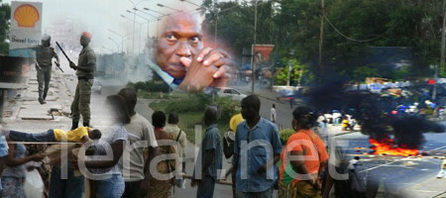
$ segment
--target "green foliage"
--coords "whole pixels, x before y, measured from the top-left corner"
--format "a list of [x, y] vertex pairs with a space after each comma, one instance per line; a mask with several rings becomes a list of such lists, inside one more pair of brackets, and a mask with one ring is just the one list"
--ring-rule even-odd
[[353, 79], [357, 82], [364, 82], [365, 78], [368, 77], [381, 77], [381, 76], [378, 72], [378, 71], [375, 67], [371, 66], [361, 66], [354, 69], [353, 74]]
[[412, 75], [412, 71], [411, 73], [410, 68], [412, 67], [408, 66], [404, 66], [400, 68], [395, 70], [394, 74], [393, 79], [397, 81], [402, 81], [409, 80], [408, 77], [409, 79]]
[[287, 142], [290, 136], [296, 132], [293, 129], [287, 128], [285, 129], [284, 129], [280, 131], [279, 132], [280, 140], [283, 146], [284, 145], [287, 143]]
[[[9, 49], [9, 45], [6, 41], [6, 38], [7, 40], [9, 34], [10, 24], [9, 20], [11, 15], [11, 9], [9, 5], [7, 4], [1, 4], [0, 7], [0, 54], [5, 53], [3, 54], [8, 54]], [[0, 0], [0, 4], [1, 2], [1, 0]]]
[[[237, 60], [241, 60], [241, 57], [243, 49], [250, 49], [253, 42], [254, 34], [254, 5], [244, 1], [239, 3], [232, 1], [215, 3], [211, 0], [205, 0], [202, 6], [206, 8], [205, 20], [203, 24], [204, 30], [207, 34], [207, 39], [210, 43], [214, 43], [215, 32], [220, 42], [216, 45], [224, 43], [225, 47], [229, 47]], [[275, 24], [273, 19], [274, 11], [272, 7], [272, 2], [262, 2], [258, 1], [257, 12], [257, 43], [268, 44], [273, 43], [275, 39], [274, 36]], [[217, 30], [215, 28], [217, 24]]]
[[237, 113], [238, 113], [236, 110], [239, 105], [239, 102], [234, 101], [231, 99], [227, 97], [216, 97], [215, 100], [216, 104], [220, 110], [220, 116], [219, 123], [224, 125], [228, 125], [230, 118]]
[[[282, 0], [273, 3], [269, 1], [258, 2], [257, 43], [274, 44], [275, 48], [272, 54], [274, 62], [278, 62], [289, 54], [290, 50], [294, 51], [298, 61], [309, 66], [309, 71], [328, 73], [333, 71], [347, 76], [351, 76], [353, 80], [357, 81], [368, 75], [379, 73], [384, 77], [401, 79], [404, 72], [410, 71], [413, 77], [431, 75], [429, 64], [439, 65], [442, 22], [443, 18], [442, 1], [424, 1], [402, 0], [397, 1], [381, 0], [357, 0], [325, 1], [324, 20], [322, 54], [322, 64], [318, 65], [321, 17], [321, 2], [312, 0]], [[217, 23], [217, 36], [233, 53], [240, 60], [243, 48], [250, 49], [253, 39], [254, 6], [252, 2], [219, 2], [211, 0], [205, 0], [203, 4], [206, 9], [205, 29], [208, 34], [212, 35], [210, 41], [214, 40], [215, 27]], [[386, 46], [407, 47], [411, 49], [416, 60], [409, 68], [402, 71], [393, 69], [383, 65], [375, 70], [368, 68], [370, 63], [363, 61], [371, 53], [367, 49], [378, 46]], [[284, 73], [287, 69], [279, 69], [277, 80], [284, 85]], [[330, 24], [337, 28], [335, 30]]]
[[[204, 94], [200, 94], [196, 95], [185, 95], [179, 96], [175, 99], [163, 100], [155, 102], [150, 103], [151, 108], [156, 111], [162, 111], [168, 114], [172, 112], [178, 112], [180, 119], [179, 126], [185, 131], [189, 140], [194, 142], [195, 138], [195, 133], [194, 129], [195, 125], [203, 125], [202, 121], [205, 108], [212, 105], [211, 96]], [[218, 121], [218, 127], [222, 134], [227, 130], [229, 121], [232, 116], [237, 113], [236, 110], [239, 102], [234, 101], [229, 98], [225, 97], [216, 97], [214, 105], [219, 107], [220, 113], [220, 117]]]
[[[315, 77], [309, 69], [309, 66], [301, 64], [295, 59], [292, 59], [291, 62], [292, 66], [291, 75], [290, 74], [291, 80], [291, 85], [297, 85], [299, 80], [299, 76], [301, 76], [301, 85], [304, 85], [313, 82]], [[274, 81], [276, 85], [285, 85], [287, 84], [289, 69], [289, 64], [290, 60], [286, 58], [284, 58], [282, 62], [286, 66], [277, 70], [275, 74], [275, 81]]]
[[182, 113], [187, 112], [203, 112], [206, 106], [206, 104], [210, 104], [210, 97], [207, 95], [203, 94], [199, 94], [197, 95], [192, 95], [175, 100], [171, 100], [170, 99], [169, 104], [165, 109], [165, 113], [168, 114], [172, 112]]

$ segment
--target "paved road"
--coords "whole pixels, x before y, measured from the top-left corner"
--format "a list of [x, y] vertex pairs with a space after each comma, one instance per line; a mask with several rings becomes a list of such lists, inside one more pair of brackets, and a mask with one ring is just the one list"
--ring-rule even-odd
[[[361, 156], [362, 165], [358, 169], [362, 177], [366, 178], [369, 184], [375, 184], [382, 197], [387, 197], [396, 195], [404, 197], [432, 197], [440, 192], [438, 190], [431, 190], [430, 188], [420, 189], [415, 189], [416, 185], [420, 184], [435, 177], [439, 170], [442, 160], [437, 157], [431, 156], [417, 156], [411, 157], [389, 156], [380, 156], [367, 154], [372, 150], [361, 150], [369, 147], [368, 136], [357, 133], [353, 133], [335, 137], [336, 142], [343, 147], [348, 158], [353, 158], [353, 156]], [[446, 140], [446, 133], [428, 133], [424, 135], [426, 141], [421, 151], [427, 151], [440, 150], [446, 148], [445, 144]], [[446, 187], [442, 190], [446, 191]]]

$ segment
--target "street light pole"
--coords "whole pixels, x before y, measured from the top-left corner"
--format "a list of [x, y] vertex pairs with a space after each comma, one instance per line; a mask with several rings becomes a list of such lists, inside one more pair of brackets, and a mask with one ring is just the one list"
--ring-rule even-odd
[[121, 37], [121, 54], [123, 52], [124, 40], [125, 36], [122, 35], [110, 29], [107, 30]]
[[[132, 13], [136, 16], [140, 17], [142, 19], [147, 21], [148, 31], [149, 31], [150, 20], [138, 14], [136, 14], [136, 11], [140, 11], [139, 10], [135, 8], [132, 10], [134, 10], [133, 12], [128, 10], [127, 11], [127, 12]], [[143, 23], [137, 23], [141, 26], [139, 26], [139, 31], [138, 44], [139, 42], [138, 47], [138, 53], [140, 53], [141, 41], [141, 31], [142, 27], [141, 27]]]
[[166, 6], [162, 4], [158, 3], [159, 4], [155, 4], [160, 7], [165, 7], [169, 9], [173, 10], [177, 12], [183, 12], [183, 10], [174, 9], [174, 8], [167, 6]]
[[[136, 18], [136, 14], [137, 13], [133, 12], [133, 31], [132, 46], [133, 53], [134, 53], [134, 49], [135, 41], [134, 42], [135, 34]], [[135, 4], [132, 0], [128, 0], [131, 4], [132, 2], [133, 8], [134, 9], [136, 9], [137, 5], [140, 4], [140, 3], [146, 1], [150, 1], [148, 0], [142, 0], [136, 3]]]
[[115, 43], [117, 47], [117, 51], [119, 51], [119, 46], [118, 42], [113, 39], [110, 37], [108, 37], [108, 39]]
[[[150, 23], [149, 19], [143, 18], [147, 20], [147, 35], [149, 39], [150, 37]], [[133, 9], [133, 10], [141, 12], [152, 17], [156, 18], [157, 17], [153, 15], [143, 11], [136, 8]]]
[[255, 11], [254, 18], [254, 34], [252, 50], [252, 78], [251, 93], [254, 94], [255, 80], [255, 71], [256, 67], [255, 56], [255, 52], [254, 48], [256, 44], [256, 38], [257, 20], [257, 0], [254, 0]]

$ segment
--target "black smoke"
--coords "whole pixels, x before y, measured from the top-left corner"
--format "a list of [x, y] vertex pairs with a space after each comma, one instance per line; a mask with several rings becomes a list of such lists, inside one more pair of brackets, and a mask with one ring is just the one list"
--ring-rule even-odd
[[383, 140], [390, 135], [394, 135], [394, 140], [398, 146], [404, 148], [419, 149], [424, 142], [424, 138], [423, 133], [430, 132], [445, 132], [445, 126], [429, 120], [425, 117], [420, 115], [408, 115], [404, 114], [396, 115], [389, 114], [399, 103], [400, 99], [366, 91], [346, 91], [345, 87], [343, 82], [335, 82], [324, 85], [312, 87], [307, 93], [310, 104], [321, 112], [328, 112], [332, 110], [339, 110], [344, 114], [349, 114], [353, 116], [361, 126], [361, 133], [365, 134], [378, 141]]

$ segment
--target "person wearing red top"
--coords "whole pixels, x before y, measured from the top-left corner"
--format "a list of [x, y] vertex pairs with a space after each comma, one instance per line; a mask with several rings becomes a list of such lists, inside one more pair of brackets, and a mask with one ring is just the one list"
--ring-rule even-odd
[[280, 158], [282, 163], [280, 170], [279, 197], [321, 197], [321, 178], [320, 176], [323, 171], [328, 160], [328, 155], [324, 143], [318, 135], [310, 129], [315, 125], [317, 118], [317, 114], [310, 107], [299, 106], [293, 112], [293, 117], [292, 124], [293, 128], [296, 132], [290, 136], [283, 150], [282, 150]]

